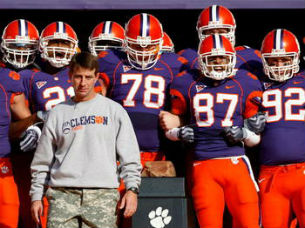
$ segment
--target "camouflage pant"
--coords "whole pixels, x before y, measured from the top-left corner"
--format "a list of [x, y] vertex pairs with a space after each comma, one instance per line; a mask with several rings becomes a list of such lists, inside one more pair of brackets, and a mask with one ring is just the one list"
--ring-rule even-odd
[[57, 188], [49, 188], [46, 193], [47, 198], [49, 202], [49, 210], [47, 228], [86, 228], [88, 227], [93, 228], [117, 228], [117, 218], [116, 209], [119, 198], [119, 194], [117, 189], [91, 189]]

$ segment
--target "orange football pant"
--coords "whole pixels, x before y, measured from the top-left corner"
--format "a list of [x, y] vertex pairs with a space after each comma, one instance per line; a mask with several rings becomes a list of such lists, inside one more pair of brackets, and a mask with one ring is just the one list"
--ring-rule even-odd
[[16, 228], [18, 224], [19, 208], [19, 200], [18, 195], [17, 186], [14, 180], [11, 163], [9, 158], [0, 158], [0, 227], [11, 228]]
[[202, 161], [194, 161], [193, 163], [191, 177], [191, 192], [196, 213], [200, 228], [221, 228], [223, 225], [223, 214], [226, 203], [233, 219], [233, 228], [259, 228], [259, 211], [258, 196], [254, 181], [248, 161], [247, 162], [243, 156], [238, 158], [213, 159]]
[[262, 166], [260, 171], [259, 180], [262, 215], [262, 223], [264, 228], [288, 228], [293, 210], [297, 218], [300, 227], [305, 228], [305, 163], [297, 163], [295, 164], [272, 166]]

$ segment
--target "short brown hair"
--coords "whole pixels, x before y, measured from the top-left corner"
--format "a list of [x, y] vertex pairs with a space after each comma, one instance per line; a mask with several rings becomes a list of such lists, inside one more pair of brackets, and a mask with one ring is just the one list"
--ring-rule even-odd
[[97, 57], [88, 52], [82, 52], [75, 54], [72, 59], [69, 66], [70, 70], [70, 72], [73, 72], [77, 67], [81, 67], [86, 69], [95, 70], [95, 74], [99, 72], [99, 66]]

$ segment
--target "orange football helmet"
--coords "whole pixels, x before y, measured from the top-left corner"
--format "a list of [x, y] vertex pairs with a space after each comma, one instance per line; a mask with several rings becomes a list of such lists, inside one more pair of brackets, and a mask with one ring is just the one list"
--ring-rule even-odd
[[[42, 32], [40, 38], [40, 44], [39, 48], [41, 52], [41, 57], [49, 62], [53, 67], [59, 68], [69, 64], [73, 56], [77, 52], [78, 44], [78, 39], [76, 34], [72, 27], [66, 23], [60, 21], [54, 22], [48, 25]], [[50, 44], [54, 42], [65, 43], [67, 45], [56, 45], [54, 46]]]
[[213, 35], [211, 34], [207, 34], [205, 33], [209, 30], [216, 29], [225, 29], [226, 31], [227, 32], [222, 32], [217, 34], [224, 36], [229, 39], [233, 46], [235, 45], [235, 33], [236, 25], [234, 17], [232, 13], [226, 8], [222, 6], [217, 5], [213, 5], [203, 10], [199, 16], [197, 23], [197, 27], [198, 35], [200, 40], [204, 39], [209, 35]]
[[26, 67], [34, 62], [37, 54], [39, 39], [39, 33], [36, 27], [30, 22], [26, 20], [22, 19], [18, 19], [11, 22], [6, 26], [3, 32], [2, 36], [1, 49], [3, 53], [3, 58], [4, 62], [7, 62], [17, 68], [22, 68]]
[[128, 59], [131, 65], [137, 69], [142, 70], [147, 70], [155, 65], [161, 52], [161, 48], [163, 40], [163, 29], [161, 24], [157, 18], [150, 14], [142, 13], [134, 16], [130, 19], [126, 25], [125, 29], [125, 33], [126, 49]]
[[90, 51], [93, 55], [98, 55], [99, 52], [102, 51], [109, 49], [121, 49], [123, 48], [124, 40], [124, 32], [125, 32], [123, 27], [117, 23], [112, 21], [105, 21], [100, 23], [93, 29], [93, 30], [89, 38], [88, 47]]
[[[263, 64], [265, 73], [271, 80], [278, 81], [284, 81], [290, 78], [299, 71], [300, 53], [300, 49], [298, 41], [294, 34], [289, 31], [285, 29], [274, 29], [266, 35], [263, 41], [261, 49]], [[271, 65], [268, 62], [268, 58], [281, 58], [286, 57], [291, 58], [291, 64], [281, 66]]]
[[[236, 63], [236, 53], [234, 48], [231, 43], [226, 37], [217, 34], [209, 36], [200, 42], [198, 50], [199, 59], [199, 65], [202, 73], [207, 77], [211, 78], [215, 80], [222, 80], [235, 74], [234, 68]], [[219, 57], [226, 58], [226, 63], [216, 63], [210, 64], [211, 58], [216, 58], [214, 57]]]

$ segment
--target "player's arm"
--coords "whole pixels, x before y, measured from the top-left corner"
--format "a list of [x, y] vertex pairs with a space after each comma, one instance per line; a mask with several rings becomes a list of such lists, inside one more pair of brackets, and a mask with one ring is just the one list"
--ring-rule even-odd
[[33, 150], [36, 148], [41, 132], [40, 128], [34, 124], [41, 121], [37, 116], [37, 114], [32, 115], [26, 104], [24, 94], [19, 94], [14, 96], [13, 97], [10, 106], [11, 112], [14, 118], [19, 121], [12, 122], [10, 126], [9, 135], [12, 140], [21, 139], [20, 146], [21, 150], [25, 152]]
[[38, 119], [36, 114], [32, 115], [28, 107], [27, 107], [24, 94], [20, 94], [15, 94], [12, 98], [11, 104], [10, 105], [10, 109], [14, 120], [18, 120], [16, 121], [11, 123], [10, 127], [10, 131], [9, 134], [11, 139], [15, 139], [19, 138], [22, 133], [30, 126], [36, 123], [40, 119]]
[[21, 94], [14, 94], [11, 100], [10, 107], [12, 114], [14, 120], [20, 120], [28, 117], [31, 116], [31, 112], [30, 111], [26, 104], [26, 101], [25, 96], [22, 92]]
[[244, 120], [244, 126], [240, 127], [241, 126], [233, 126], [224, 128], [225, 135], [228, 141], [232, 143], [244, 142], [245, 146], [251, 147], [255, 146], [259, 144], [261, 139], [260, 133], [264, 130], [265, 123], [265, 119], [264, 114], [260, 113], [262, 97], [262, 91], [261, 86], [255, 76], [253, 74], [251, 84], [247, 86], [249, 86], [249, 91], [247, 94], [245, 101], [245, 106], [243, 114]]
[[[159, 119], [160, 125], [165, 132], [169, 131], [171, 129], [180, 127], [184, 125], [185, 125], [185, 115], [187, 112], [187, 101], [185, 97], [183, 92], [180, 88], [184, 81], [179, 81], [177, 82], [174, 78], [174, 82], [171, 86], [170, 93], [170, 101], [171, 105], [170, 112], [161, 111], [159, 117]], [[185, 84], [181, 87], [185, 86]]]
[[160, 125], [163, 130], [166, 131], [171, 130], [169, 129], [176, 128], [182, 126], [183, 118], [181, 116], [173, 114], [173, 113], [166, 111], [160, 111], [159, 118]]
[[10, 125], [9, 135], [11, 140], [19, 139], [23, 132], [25, 132], [29, 127], [30, 126], [34, 125], [38, 120], [36, 114], [34, 114], [24, 119], [14, 122], [13, 121]]

